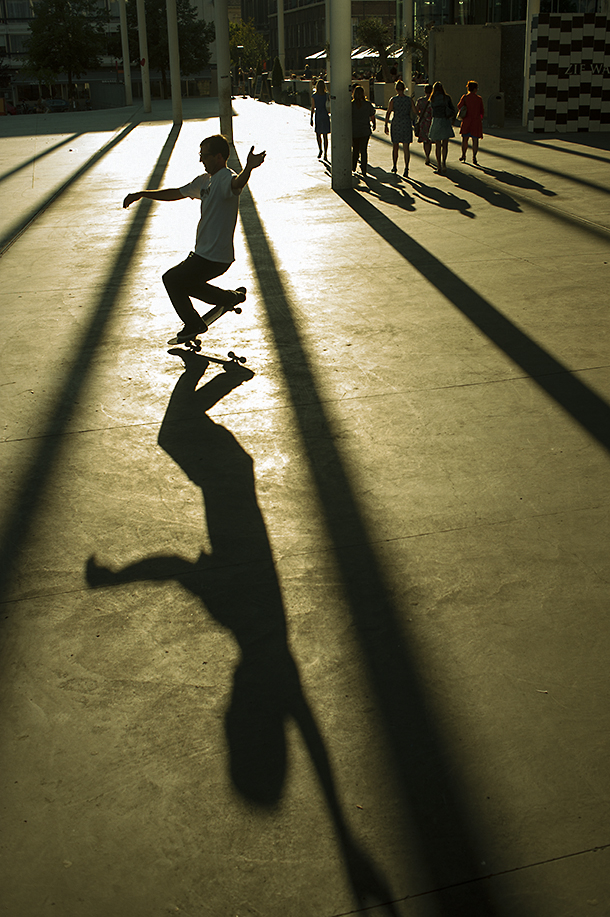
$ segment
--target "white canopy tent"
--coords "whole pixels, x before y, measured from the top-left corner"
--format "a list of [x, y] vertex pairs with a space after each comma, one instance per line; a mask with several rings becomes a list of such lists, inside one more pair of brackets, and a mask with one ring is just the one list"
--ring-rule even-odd
[[[351, 52], [351, 61], [378, 60], [380, 54], [372, 48], [360, 47]], [[389, 60], [398, 60], [402, 58], [403, 52], [402, 47], [395, 45], [390, 45], [387, 49], [387, 56]], [[328, 56], [326, 50], [322, 50], [304, 58], [307, 61], [317, 61], [325, 59]]]

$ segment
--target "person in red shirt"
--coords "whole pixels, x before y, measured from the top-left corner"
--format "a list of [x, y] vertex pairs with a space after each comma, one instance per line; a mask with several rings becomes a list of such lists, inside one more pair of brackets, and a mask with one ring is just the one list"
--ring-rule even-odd
[[467, 92], [460, 99], [458, 105], [458, 114], [465, 108], [465, 116], [461, 120], [460, 133], [462, 137], [462, 154], [459, 161], [465, 162], [469, 138], [472, 138], [473, 163], [477, 164], [477, 157], [479, 141], [483, 136], [482, 123], [484, 112], [483, 99], [477, 94], [478, 86], [477, 81], [468, 81], [467, 86]]

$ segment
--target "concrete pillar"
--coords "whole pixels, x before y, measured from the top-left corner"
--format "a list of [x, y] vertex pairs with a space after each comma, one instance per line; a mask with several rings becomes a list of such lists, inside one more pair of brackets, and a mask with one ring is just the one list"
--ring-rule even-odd
[[182, 124], [181, 80], [178, 35], [177, 15], [176, 0], [166, 0], [170, 73], [173, 120], [173, 124]]
[[278, 33], [278, 57], [284, 74], [285, 76], [285, 35], [284, 12], [284, 0], [277, 0], [277, 11]]
[[[325, 47], [328, 49], [330, 45], [331, 21], [331, 0], [325, 0]], [[330, 54], [327, 50], [326, 65], [327, 80], [330, 81], [331, 71], [331, 67]]]
[[344, 190], [352, 187], [351, 155], [352, 130], [351, 125], [351, 100], [349, 92], [349, 86], [351, 82], [351, 0], [332, 0], [330, 15], [330, 56], [332, 77], [331, 88], [331, 112], [332, 118], [331, 141], [332, 169], [332, 189], [337, 190]]
[[233, 140], [232, 120], [230, 56], [227, 0], [215, 0], [215, 23], [217, 71], [220, 124], [220, 130], [231, 144]]
[[145, 9], [144, 0], [137, 0], [136, 4], [137, 8], [137, 15], [139, 42], [140, 62], [141, 67], [142, 89], [143, 104], [144, 112], [149, 113], [152, 111], [151, 102], [149, 67]]
[[522, 115], [522, 126], [527, 127], [529, 96], [530, 60], [530, 54], [532, 27], [532, 18], [540, 13], [540, 0], [528, 0], [527, 4], [525, 44], [524, 67], [523, 100]]
[[131, 71], [126, 12], [126, 0], [119, 0], [120, 27], [123, 64], [124, 79], [126, 98], [126, 105], [131, 106], [133, 103], [133, 99], [131, 79]]
[[413, 19], [414, 7], [413, 0], [402, 0], [402, 38], [403, 48], [402, 69], [403, 81], [405, 82], [407, 94], [411, 95], [413, 90], [412, 81], [412, 52], [406, 50], [407, 43], [412, 40], [414, 35], [414, 23]]

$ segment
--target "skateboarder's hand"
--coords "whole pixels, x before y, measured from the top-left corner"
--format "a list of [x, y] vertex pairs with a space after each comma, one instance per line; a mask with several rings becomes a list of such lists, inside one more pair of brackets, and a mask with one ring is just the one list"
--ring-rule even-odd
[[254, 153], [254, 146], [252, 146], [248, 154], [247, 159], [246, 166], [251, 170], [258, 167], [264, 162], [266, 155], [266, 151], [262, 151], [261, 153], [257, 154]]
[[123, 207], [126, 209], [133, 203], [141, 199], [140, 195], [137, 193], [131, 193], [126, 196], [123, 202]]
[[86, 578], [89, 585], [93, 588], [113, 584], [115, 580], [114, 574], [108, 567], [98, 564], [94, 556], [92, 556], [87, 560], [86, 571]]

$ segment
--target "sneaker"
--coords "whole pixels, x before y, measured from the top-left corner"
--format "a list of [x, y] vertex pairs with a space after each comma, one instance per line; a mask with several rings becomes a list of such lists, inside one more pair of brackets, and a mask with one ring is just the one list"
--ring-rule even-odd
[[238, 305], [246, 300], [246, 287], [241, 286], [236, 288], [233, 292], [235, 298], [233, 306]]
[[403, 176], [404, 178], [408, 178], [409, 172], [408, 173], [408, 168], [405, 168], [404, 173], [403, 171]]
[[391, 170], [392, 173], [395, 174], [397, 173], [397, 166], [393, 166]]
[[208, 326], [201, 319], [199, 324], [197, 327], [184, 325], [182, 329], [178, 333], [169, 343], [184, 343], [188, 341], [196, 339], [198, 335], [207, 332]]

